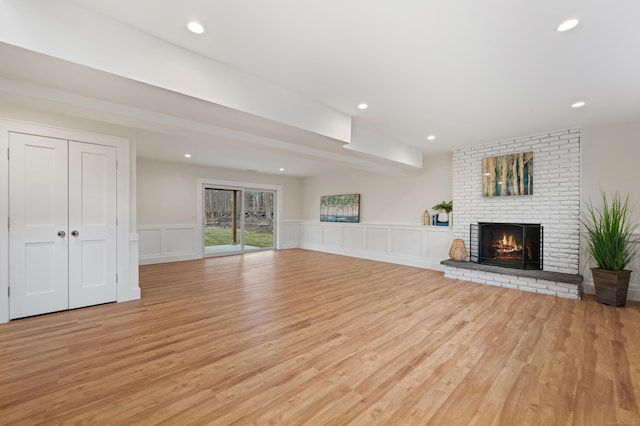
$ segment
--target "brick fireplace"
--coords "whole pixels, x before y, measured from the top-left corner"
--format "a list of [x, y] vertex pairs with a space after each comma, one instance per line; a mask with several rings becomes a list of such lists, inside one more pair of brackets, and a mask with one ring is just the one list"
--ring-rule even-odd
[[[470, 229], [471, 224], [487, 223], [516, 224], [520, 225], [535, 224], [544, 228], [544, 238], [541, 242], [539, 271], [504, 270], [492, 264], [490, 268], [477, 268], [473, 265], [457, 265], [453, 262], [445, 263], [445, 276], [453, 278], [576, 299], [580, 298], [581, 290], [576, 283], [582, 281], [579, 275], [580, 229], [579, 219], [580, 203], [580, 129], [569, 129], [502, 141], [456, 150], [453, 154], [453, 237], [463, 239], [472, 256], [473, 244]], [[491, 197], [482, 197], [482, 158], [491, 157], [533, 151], [533, 195]]]
[[470, 225], [470, 261], [478, 263], [516, 269], [542, 270], [543, 250], [543, 227], [539, 224], [499, 223], [478, 223]]

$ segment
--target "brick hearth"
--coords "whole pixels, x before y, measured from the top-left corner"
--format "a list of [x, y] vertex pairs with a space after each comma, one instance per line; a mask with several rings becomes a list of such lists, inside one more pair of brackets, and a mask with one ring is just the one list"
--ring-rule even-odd
[[482, 284], [502, 287], [578, 300], [582, 298], [582, 283], [583, 277], [579, 275], [537, 270], [526, 270], [479, 264], [471, 262], [458, 262], [451, 260], [445, 260], [440, 263], [445, 265], [445, 278], [458, 279]]

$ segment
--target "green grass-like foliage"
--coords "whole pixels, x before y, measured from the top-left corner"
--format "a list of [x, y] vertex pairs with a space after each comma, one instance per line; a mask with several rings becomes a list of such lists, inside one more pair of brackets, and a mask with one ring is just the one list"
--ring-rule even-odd
[[[213, 229], [209, 228], [205, 230], [205, 246], [224, 245], [232, 243], [232, 229], [228, 228], [217, 228]], [[265, 234], [257, 233], [245, 230], [245, 245], [262, 248], [273, 247], [273, 233]], [[240, 232], [237, 230], [237, 241], [240, 242]]]
[[598, 208], [589, 202], [581, 219], [584, 228], [587, 234], [587, 244], [589, 253], [597, 264], [599, 268], [614, 271], [623, 271], [637, 254], [638, 238], [635, 232], [636, 225], [631, 222], [632, 209], [629, 207], [628, 194], [623, 200], [618, 192], [609, 197], [602, 191], [602, 205]]
[[453, 207], [452, 204], [452, 200], [448, 201], [450, 202], [443, 201], [440, 203], [432, 207], [433, 209], [437, 211], [444, 210], [447, 214], [452, 212]]

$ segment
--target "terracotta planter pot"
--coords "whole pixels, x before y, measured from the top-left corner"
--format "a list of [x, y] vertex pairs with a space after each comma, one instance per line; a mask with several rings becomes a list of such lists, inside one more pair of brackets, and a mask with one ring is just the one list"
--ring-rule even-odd
[[630, 279], [630, 275], [632, 271], [628, 270], [618, 271], [611, 271], [598, 268], [591, 268], [596, 294], [597, 302], [613, 306], [625, 306]]

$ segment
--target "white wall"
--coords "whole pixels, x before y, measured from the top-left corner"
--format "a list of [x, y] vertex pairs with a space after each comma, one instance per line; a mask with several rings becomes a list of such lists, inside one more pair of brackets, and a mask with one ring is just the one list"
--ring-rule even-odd
[[[601, 190], [609, 192], [619, 191], [623, 195], [628, 194], [630, 205], [634, 207], [633, 219], [640, 227], [640, 168], [638, 164], [640, 157], [640, 122], [624, 123], [587, 127], [583, 129], [581, 145], [582, 161], [582, 199], [598, 202]], [[628, 268], [632, 270], [628, 299], [640, 300], [640, 257], [637, 257]], [[593, 266], [590, 261], [583, 245], [580, 258], [580, 272], [585, 278], [584, 286], [585, 292], [594, 293], [591, 273], [589, 268]]]
[[[444, 200], [449, 201], [452, 197], [452, 161], [450, 153], [424, 157], [423, 170], [407, 176], [394, 176], [355, 170], [339, 172], [326, 175], [304, 178], [302, 188], [302, 219], [319, 221], [320, 197], [324, 195], [331, 195], [357, 193], [361, 194], [360, 223], [375, 223], [421, 225], [425, 208], [433, 212], [432, 206]], [[453, 214], [455, 222], [455, 204]]]
[[169, 162], [138, 158], [137, 162], [138, 220], [138, 225], [183, 224], [196, 224], [196, 188], [198, 178], [204, 178], [261, 184], [278, 185], [282, 187], [282, 207], [281, 216], [282, 220], [300, 219], [300, 200], [301, 178], [255, 173], [189, 164], [184, 162]]
[[600, 189], [608, 192], [619, 191], [623, 195], [628, 193], [630, 204], [634, 206], [634, 220], [640, 224], [640, 122], [626, 123], [584, 128], [582, 132], [582, 192], [583, 200], [591, 199], [596, 203], [600, 198]]
[[202, 228], [198, 218], [198, 200], [197, 196], [202, 193], [198, 189], [202, 181], [231, 182], [240, 186], [245, 182], [248, 188], [255, 184], [258, 189], [268, 187], [277, 187], [279, 199], [278, 248], [286, 248], [297, 247], [297, 237], [296, 226], [286, 222], [299, 218], [301, 182], [300, 178], [241, 171], [190, 164], [185, 159], [181, 162], [170, 162], [139, 158], [137, 162], [138, 182], [138, 232], [140, 236], [139, 264], [159, 263], [202, 258]]

